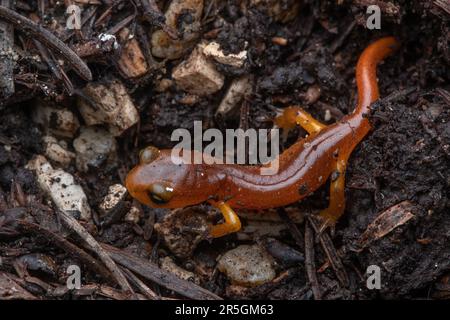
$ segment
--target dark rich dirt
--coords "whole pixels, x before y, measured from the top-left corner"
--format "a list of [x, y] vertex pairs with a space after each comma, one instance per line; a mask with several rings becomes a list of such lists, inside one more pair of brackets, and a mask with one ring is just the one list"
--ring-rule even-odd
[[[325, 110], [330, 109], [332, 116], [330, 123], [352, 110], [355, 103], [354, 67], [359, 54], [370, 41], [384, 35], [394, 35], [402, 41], [401, 50], [379, 67], [380, 92], [383, 98], [397, 92], [397, 99], [377, 101], [370, 117], [374, 130], [354, 152], [348, 167], [346, 187], [347, 205], [346, 213], [336, 227], [333, 243], [339, 251], [350, 280], [349, 288], [343, 288], [330, 266], [317, 275], [325, 299], [418, 298], [437, 298], [443, 295], [441, 288], [447, 286], [450, 273], [450, 103], [443, 90], [450, 91], [449, 15], [430, 1], [379, 1], [384, 12], [381, 31], [370, 31], [361, 26], [365, 1], [345, 1], [340, 6], [334, 1], [304, 1], [296, 18], [288, 23], [273, 22], [262, 9], [251, 9], [243, 16], [237, 1], [221, 1], [217, 13], [212, 13], [201, 31], [205, 34], [216, 28], [222, 28], [215, 38], [227, 52], [239, 52], [247, 44], [250, 60], [242, 69], [218, 66], [229, 82], [238, 75], [254, 74], [256, 81], [254, 94], [248, 99], [249, 109], [248, 126], [252, 128], [270, 128], [274, 109], [298, 103], [323, 122]], [[218, 120], [213, 116], [225, 89], [211, 97], [201, 98], [194, 106], [184, 106], [179, 103], [184, 93], [173, 88], [161, 94], [153, 90], [153, 79], [165, 73], [161, 69], [143, 82], [126, 82], [140, 111], [141, 119], [140, 129], [127, 132], [119, 140], [119, 162], [113, 170], [81, 174], [73, 165], [68, 169], [84, 188], [92, 208], [96, 208], [110, 185], [121, 182], [127, 169], [132, 167], [141, 148], [150, 144], [163, 148], [171, 146], [170, 133], [177, 128], [191, 129], [195, 120], [202, 120], [208, 127], [237, 128], [241, 119], [238, 111]], [[11, 105], [0, 112], [0, 215], [24, 217], [62, 233], [60, 224], [54, 221], [54, 209], [42, 196], [32, 174], [23, 167], [33, 155], [42, 153], [41, 138], [45, 129], [36, 127], [31, 120], [32, 102]], [[202, 286], [226, 298], [312, 299], [312, 292], [302, 264], [285, 266], [281, 261], [279, 271], [295, 268], [289, 279], [277, 285], [244, 291], [239, 294], [229, 291], [227, 279], [221, 274], [209, 282], [216, 256], [241, 243], [233, 236], [211, 242], [202, 242], [190, 257], [175, 260], [180, 266], [193, 271], [202, 278]], [[41, 278], [63, 283], [64, 271], [74, 258], [58, 249], [47, 245], [42, 237], [19, 233], [7, 234], [0, 232], [0, 256], [9, 257], [0, 264], [0, 270], [15, 274], [13, 262], [15, 258], [28, 265], [29, 272]], [[167, 212], [143, 207], [143, 216], [137, 225], [121, 221], [102, 226], [91, 224], [84, 226], [99, 240], [153, 261], [166, 255], [173, 256], [153, 230], [154, 220], [160, 221]], [[414, 204], [414, 218], [360, 251], [354, 249], [356, 242], [367, 227], [380, 213], [406, 199]], [[382, 267], [382, 288], [378, 291], [367, 290], [361, 277], [369, 264]], [[297, 206], [307, 213], [326, 206], [328, 193], [326, 186]], [[91, 63], [96, 79], [113, 76], [120, 77], [113, 68], [105, 68], [99, 63]], [[321, 95], [318, 101], [307, 105], [306, 90], [313, 84], [320, 86]], [[278, 240], [303, 253], [291, 234], [287, 232]], [[316, 265], [319, 269], [328, 260], [318, 244], [316, 248]], [[37, 297], [49, 298], [38, 284], [25, 288]], [[275, 46], [270, 40], [274, 35], [290, 39], [287, 46]], [[104, 279], [88, 272], [85, 280], [91, 283], [103, 283]], [[21, 194], [29, 196], [28, 207], [22, 211], [13, 207], [24, 207], [20, 200]], [[356, 20], [356, 24], [347, 37], [340, 38], [348, 26]], [[303, 133], [299, 130], [288, 139], [287, 146]], [[166, 63], [168, 76], [177, 61]], [[73, 107], [73, 98], [64, 97], [64, 104]], [[121, 16], [120, 11], [130, 10], [126, 4], [114, 13]], [[282, 4], [291, 5], [293, 1], [285, 0]], [[405, 89], [410, 90], [408, 94], [400, 94]], [[206, 212], [210, 207], [199, 207]], [[399, 10], [387, 10], [391, 6]]]

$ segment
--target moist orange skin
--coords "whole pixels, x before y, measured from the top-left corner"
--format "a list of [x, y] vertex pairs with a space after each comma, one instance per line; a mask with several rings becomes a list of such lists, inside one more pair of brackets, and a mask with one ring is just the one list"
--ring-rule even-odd
[[[303, 199], [323, 185], [331, 175], [332, 178], [329, 208], [322, 213], [326, 217], [336, 221], [345, 208], [344, 187], [344, 178], [347, 161], [352, 151], [369, 132], [372, 126], [364, 115], [369, 112], [370, 105], [379, 98], [376, 70], [378, 63], [391, 54], [398, 45], [394, 37], [385, 37], [368, 46], [360, 56], [356, 69], [356, 77], [358, 93], [358, 103], [353, 113], [346, 116], [338, 122], [314, 131], [309, 120], [314, 121], [309, 115], [299, 108], [295, 107], [286, 108], [282, 116], [277, 119], [276, 123], [285, 127], [290, 127], [294, 124], [299, 124], [308, 130], [310, 135], [297, 142], [279, 156], [279, 169], [277, 174], [268, 176], [260, 175], [261, 166], [188, 164], [176, 165], [171, 161], [171, 150], [163, 150], [153, 162], [139, 165], [130, 172], [126, 179], [126, 186], [132, 196], [146, 205], [161, 208], [180, 208], [213, 200], [218, 203], [225, 203], [233, 208], [264, 209], [285, 206]], [[147, 193], [149, 186], [155, 183], [163, 183], [173, 188], [173, 196], [168, 203], [159, 205], [152, 202]]]

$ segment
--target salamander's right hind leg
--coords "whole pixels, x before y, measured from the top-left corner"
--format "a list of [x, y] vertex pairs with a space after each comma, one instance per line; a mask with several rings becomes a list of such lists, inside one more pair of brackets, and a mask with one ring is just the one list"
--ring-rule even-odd
[[315, 119], [308, 113], [300, 107], [288, 107], [283, 110], [283, 114], [279, 116], [275, 119], [275, 123], [281, 128], [289, 130], [293, 129], [297, 125], [299, 125], [309, 133], [310, 135], [317, 134], [328, 126]]
[[331, 175], [330, 192], [329, 201], [329, 205], [327, 208], [320, 212], [320, 216], [323, 222], [319, 233], [321, 233], [329, 227], [333, 227], [345, 211], [345, 175], [346, 171], [347, 163], [349, 156], [348, 154], [342, 154], [336, 159], [334, 171]]

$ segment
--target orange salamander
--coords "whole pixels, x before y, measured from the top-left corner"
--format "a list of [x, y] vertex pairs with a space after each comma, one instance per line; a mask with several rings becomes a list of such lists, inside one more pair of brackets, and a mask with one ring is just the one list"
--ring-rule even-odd
[[144, 204], [158, 208], [180, 208], [207, 202], [219, 208], [224, 218], [224, 223], [211, 226], [210, 237], [220, 237], [238, 231], [241, 226], [240, 219], [232, 208], [263, 209], [285, 206], [296, 202], [306, 197], [323, 185], [331, 178], [329, 206], [320, 213], [325, 226], [333, 225], [343, 213], [345, 208], [345, 173], [348, 159], [353, 150], [372, 128], [365, 114], [370, 111], [370, 105], [379, 98], [376, 70], [378, 63], [394, 52], [398, 45], [394, 37], [385, 37], [368, 46], [360, 56], [356, 69], [356, 77], [358, 93], [358, 101], [354, 112], [346, 116], [336, 123], [328, 126], [319, 122], [299, 107], [289, 107], [274, 121], [279, 127], [286, 128], [299, 125], [310, 134], [305, 138], [300, 140], [279, 155], [279, 171], [273, 175], [261, 175], [261, 166], [253, 166], [229, 164], [176, 164], [171, 157], [171, 150], [159, 150], [154, 147], [148, 147], [140, 153], [140, 164], [130, 171], [126, 179], [126, 186], [131, 196]]

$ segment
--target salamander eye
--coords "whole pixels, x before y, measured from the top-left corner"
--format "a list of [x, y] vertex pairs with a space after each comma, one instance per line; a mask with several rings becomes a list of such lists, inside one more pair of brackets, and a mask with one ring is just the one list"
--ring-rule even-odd
[[173, 196], [173, 188], [163, 184], [157, 183], [156, 184], [152, 184], [148, 190], [148, 195], [152, 202], [153, 202], [158, 205], [162, 205], [166, 204], [170, 201]]
[[157, 148], [152, 146], [149, 146], [141, 151], [139, 156], [141, 165], [142, 164], [148, 164], [152, 162], [159, 156], [160, 152], [161, 151]]

